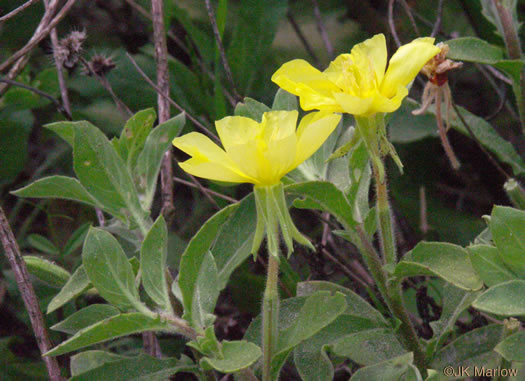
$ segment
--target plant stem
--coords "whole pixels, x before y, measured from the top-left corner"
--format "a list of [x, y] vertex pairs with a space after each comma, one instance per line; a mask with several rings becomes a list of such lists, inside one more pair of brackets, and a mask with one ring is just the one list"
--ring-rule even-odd
[[[29, 274], [18, 245], [2, 208], [0, 206], [0, 237], [4, 250], [6, 256], [10, 264], [16, 279], [17, 285], [29, 316], [36, 340], [41, 354], [48, 352], [53, 346], [49, 338], [42, 313], [39, 306], [38, 300], [31, 282], [29, 278]], [[61, 370], [55, 357], [44, 356], [43, 360], [47, 368], [50, 381], [62, 381]]]
[[268, 258], [267, 278], [263, 301], [263, 358], [263, 381], [271, 381], [271, 361], [276, 348], [278, 333], [279, 300], [278, 289], [278, 282], [279, 266], [278, 259], [269, 253]]

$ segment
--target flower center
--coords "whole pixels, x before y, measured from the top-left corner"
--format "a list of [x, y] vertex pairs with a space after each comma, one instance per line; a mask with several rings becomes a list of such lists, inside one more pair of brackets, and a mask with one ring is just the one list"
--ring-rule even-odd
[[343, 62], [342, 69], [342, 75], [338, 84], [343, 90], [343, 91], [359, 97], [364, 98], [371, 96], [379, 88], [372, 61], [369, 58], [369, 57], [357, 50], [355, 48], [351, 55], [347, 60]]

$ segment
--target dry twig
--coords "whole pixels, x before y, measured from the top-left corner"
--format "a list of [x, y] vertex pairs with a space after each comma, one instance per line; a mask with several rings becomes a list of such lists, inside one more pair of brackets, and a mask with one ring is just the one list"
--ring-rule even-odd
[[8, 20], [24, 10], [28, 7], [34, 4], [40, 0], [30, 0], [28, 1], [0, 18], [0, 23], [2, 23]]
[[[28, 271], [18, 245], [3, 210], [0, 206], [0, 238], [6, 255], [16, 279], [17, 285], [29, 316], [36, 340], [41, 354], [48, 352], [53, 346], [49, 339], [48, 334], [35, 292], [30, 280]], [[55, 357], [45, 356], [43, 358], [51, 381], [62, 381], [63, 379], [60, 372], [60, 368]]]
[[238, 93], [236, 89], [231, 70], [226, 57], [225, 51], [215, 17], [214, 11], [212, 6], [209, 0], [205, 0], [205, 2], [208, 14], [213, 31], [217, 46], [226, 75], [227, 79], [230, 84], [234, 96], [237, 101], [241, 101], [242, 97]]
[[322, 39], [328, 54], [330, 61], [334, 55], [334, 50], [332, 45], [329, 39], [327, 31], [322, 19], [319, 7], [317, 0], [312, 0], [313, 5], [314, 9], [314, 14], [316, 21], [317, 27]]

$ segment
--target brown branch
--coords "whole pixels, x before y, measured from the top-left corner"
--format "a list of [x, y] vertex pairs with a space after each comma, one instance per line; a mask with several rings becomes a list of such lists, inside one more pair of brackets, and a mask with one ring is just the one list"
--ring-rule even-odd
[[417, 36], [419, 36], [419, 30], [416, 23], [410, 7], [405, 0], [400, 0], [401, 3], [408, 17]]
[[395, 25], [393, 12], [394, 4], [395, 0], [389, 0], [388, 7], [388, 21], [391, 33], [398, 48], [399, 47], [401, 46], [401, 42], [397, 34], [397, 33]]
[[317, 0], [312, 0], [313, 5], [314, 9], [314, 16], [316, 20], [317, 27], [321, 37], [330, 59], [332, 59], [334, 55], [334, 50], [332, 45], [329, 39], [327, 31], [322, 19], [319, 7]]
[[[217, 192], [205, 187], [202, 187], [208, 194], [213, 195], [220, 198], [232, 203], [235, 203], [240, 201], [236, 199], [224, 194]], [[199, 188], [197, 184], [182, 179], [177, 177], [175, 177], [172, 179], [176, 182], [195, 188]]]
[[[157, 85], [159, 90], [157, 97], [159, 124], [168, 120], [170, 116], [170, 105], [167, 99], [169, 96], [169, 86], [168, 55], [164, 19], [163, 0], [152, 0], [152, 17], [157, 77]], [[174, 210], [173, 189], [174, 185], [173, 181], [172, 152], [171, 146], [164, 155], [161, 168], [161, 192], [162, 202], [161, 213], [168, 222], [173, 218]]]
[[190, 114], [181, 106], [169, 97], [163, 94], [157, 86], [153, 82], [144, 72], [130, 54], [126, 53], [127, 56], [130, 60], [135, 68], [138, 72], [146, 81], [151, 87], [157, 91], [157, 93], [168, 99], [169, 103], [179, 110], [181, 112], [185, 113], [188, 118], [204, 133], [208, 135], [211, 139], [218, 143], [221, 141], [203, 125], [203, 124]]
[[16, 52], [0, 65], [0, 72], [3, 71], [10, 66], [16, 61], [27, 54], [41, 41], [48, 35], [51, 31], [63, 18], [74, 4], [77, 0], [69, 0], [56, 15], [55, 17], [51, 19], [58, 4], [58, 0], [51, 0], [41, 21], [34, 34], [26, 45]]
[[126, 119], [132, 116], [133, 114], [132, 112], [122, 100], [117, 96], [108, 80], [107, 80], [106, 76], [99, 74], [95, 72], [87, 61], [81, 56], [79, 56], [79, 60], [82, 64], [87, 73], [91, 76], [95, 77], [100, 84], [111, 96], [117, 107], [121, 113]]
[[242, 98], [237, 91], [233, 78], [230, 66], [229, 66], [220, 34], [215, 17], [214, 11], [212, 6], [209, 0], [205, 0], [205, 2], [208, 14], [213, 31], [217, 46], [226, 75], [226, 77], [231, 86], [234, 97], [237, 101], [242, 101]]
[[444, 0], [439, 0], [437, 11], [437, 15], [436, 20], [431, 33], [431, 37], [435, 37], [437, 35], [441, 28], [442, 20], [443, 6]]
[[287, 18], [302, 44], [314, 62], [315, 67], [319, 64], [319, 60], [317, 56], [310, 45], [302, 32], [293, 15], [290, 10], [287, 13]]
[[15, 16], [19, 13], [26, 9], [28, 7], [34, 4], [40, 0], [30, 0], [25, 3], [21, 5], [7, 14], [1, 17], [0, 18], [0, 23], [2, 23]]
[[[3, 210], [0, 206], [0, 237], [4, 250], [6, 256], [14, 273], [17, 285], [29, 316], [36, 340], [41, 354], [48, 352], [53, 346], [50, 341], [45, 325], [42, 313], [33, 287], [30, 281], [28, 271], [18, 245]], [[55, 381], [63, 381], [57, 360], [53, 357], [46, 356], [42, 358], [47, 368], [50, 380]]]
[[16, 81], [3, 78], [0, 77], [0, 82], [5, 83], [9, 85], [19, 87], [33, 92], [51, 101], [56, 107], [58, 111], [64, 115], [67, 120], [72, 120], [71, 116], [60, 102], [55, 98], [51, 95], [38, 89], [22, 83]]
[[[180, 39], [172, 32], [169, 29], [166, 33], [169, 38], [174, 41], [177, 46], [187, 55], [191, 55], [190, 51]], [[151, 14], [145, 9], [133, 0], [125, 0], [129, 5], [135, 9], [142, 15], [149, 20], [153, 21]], [[197, 55], [196, 59], [200, 67], [205, 74], [213, 81], [215, 81], [215, 76], [205, 65], [201, 58]], [[231, 94], [226, 90], [228, 89], [223, 88], [223, 93], [233, 107], [237, 103]]]
[[342, 272], [351, 279], [359, 284], [366, 289], [370, 287], [371, 287], [371, 285], [366, 283], [365, 281], [355, 274], [343, 263], [333, 255], [325, 248], [323, 247], [321, 251], [328, 259], [336, 264], [341, 272]]
[[[192, 175], [188, 173], [186, 173], [190, 178], [195, 185], [196, 188], [200, 190], [203, 194], [217, 210], [218, 210], [222, 209], [220, 207], [215, 200], [211, 197], [211, 193], [212, 191], [206, 188]], [[176, 159], [174, 160], [178, 163]]]

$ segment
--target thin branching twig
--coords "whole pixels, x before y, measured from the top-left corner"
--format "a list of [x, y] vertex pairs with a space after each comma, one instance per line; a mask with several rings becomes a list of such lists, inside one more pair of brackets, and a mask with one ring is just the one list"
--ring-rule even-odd
[[[183, 52], [189, 56], [192, 55], [190, 51], [186, 46], [172, 31], [168, 30], [167, 35]], [[139, 4], [138, 4], [133, 0], [125, 0], [130, 6], [136, 10], [143, 16], [149, 20], [153, 21], [152, 15], [145, 9]], [[195, 58], [202, 71], [213, 81], [215, 81], [215, 76], [206, 66], [201, 57], [197, 54]], [[224, 95], [231, 105], [235, 106], [237, 102], [227, 89], [223, 88], [222, 90]]]
[[317, 0], [312, 0], [314, 13], [314, 16], [316, 20], [316, 24], [322, 40], [330, 60], [334, 57], [334, 50], [329, 38], [326, 28], [322, 19], [319, 7]]
[[[202, 188], [209, 194], [215, 196], [231, 203], [235, 203], [240, 201], [236, 199], [224, 194], [217, 192], [205, 187]], [[196, 184], [177, 177], [172, 178], [176, 182], [195, 188], [199, 188]]]
[[62, 104], [55, 98], [51, 95], [38, 89], [22, 83], [12, 80], [4, 78], [0, 78], [0, 83], [5, 83], [9, 85], [19, 87], [33, 92], [51, 101], [56, 107], [59, 112], [68, 120], [72, 120], [71, 116]]
[[294, 31], [303, 45], [305, 49], [313, 61], [316, 66], [319, 64], [319, 60], [317, 56], [310, 45], [302, 32], [293, 15], [290, 10], [287, 13], [287, 18], [291, 25]]
[[217, 46], [226, 75], [226, 77], [232, 89], [233, 95], [237, 101], [241, 101], [242, 98], [237, 91], [233, 78], [233, 76], [226, 55], [216, 20], [213, 8], [209, 0], [205, 0], [206, 7], [207, 11], [213, 31]]
[[397, 47], [401, 47], [401, 42], [397, 34], [397, 33], [394, 20], [394, 14], [393, 16], [394, 10], [394, 4], [395, 0], [389, 0], [388, 7], [388, 21], [391, 33], [393, 37]]
[[0, 23], [2, 23], [8, 20], [24, 10], [28, 7], [34, 4], [40, 0], [29, 0], [15, 9], [5, 15], [1, 17], [0, 18]]
[[0, 65], [0, 71], [3, 71], [14, 63], [19, 59], [29, 53], [38, 43], [44, 39], [59, 22], [63, 19], [77, 0], [68, 0], [59, 12], [48, 23], [44, 25], [44, 20], [48, 18], [48, 15], [52, 15], [56, 8], [52, 5], [58, 3], [57, 1], [51, 1], [49, 7], [46, 11], [42, 20], [34, 34], [26, 45], [12, 55]]
[[[3, 210], [0, 206], [0, 237], [5, 253], [15, 277], [17, 285], [29, 316], [36, 340], [41, 354], [48, 352], [53, 346], [50, 341], [38, 300], [33, 287], [30, 281], [28, 271], [18, 245]], [[53, 381], [63, 381], [58, 363], [55, 357], [45, 356], [43, 360], [47, 368], [50, 380]]]
[[417, 36], [419, 36], [419, 30], [416, 23], [410, 7], [406, 1], [404, 0], [400, 0], [401, 5], [402, 5], [404, 10], [408, 17]]
[[[165, 28], [163, 4], [162, 0], [152, 0], [152, 16], [154, 40], [157, 77], [157, 85], [160, 91], [157, 95], [158, 113], [159, 124], [167, 121], [170, 117], [170, 105], [168, 100], [169, 94], [169, 87], [168, 56]], [[161, 212], [165, 219], [169, 222], [173, 216], [174, 209], [173, 192], [173, 181], [172, 152], [171, 148], [166, 151], [162, 162], [161, 173], [161, 193], [162, 203]]]
[[218, 138], [206, 128], [203, 124], [190, 114], [181, 106], [179, 104], [169, 97], [165, 96], [149, 77], [147, 76], [137, 63], [129, 53], [125, 53], [130, 60], [135, 68], [141, 76], [145, 79], [148, 84], [160, 94], [168, 99], [169, 103], [179, 110], [179, 111], [184, 113], [196, 126], [198, 128], [216, 142], [218, 143], [220, 142]]
[[444, 0], [439, 0], [437, 11], [437, 15], [436, 20], [431, 33], [431, 36], [434, 37], [438, 34], [441, 28], [443, 10], [443, 6]]
[[93, 70], [87, 61], [81, 56], [79, 56], [79, 60], [82, 64], [87, 73], [91, 76], [95, 77], [96, 79], [111, 96], [121, 114], [127, 119], [133, 115], [132, 111], [128, 108], [126, 104], [117, 96], [108, 80], [105, 75], [101, 75]]

